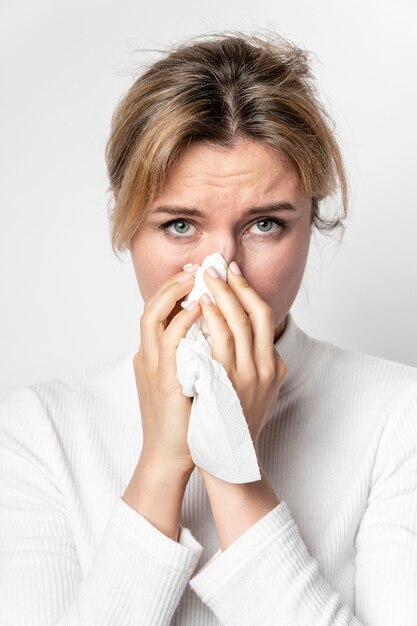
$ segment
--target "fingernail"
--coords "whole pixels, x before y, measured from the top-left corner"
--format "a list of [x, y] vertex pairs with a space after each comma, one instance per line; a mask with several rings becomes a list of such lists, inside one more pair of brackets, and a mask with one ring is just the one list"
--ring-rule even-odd
[[195, 308], [197, 305], [198, 304], [196, 300], [193, 300], [188, 303], [186, 308], [187, 310], [191, 310]]
[[189, 263], [185, 265], [184, 265], [182, 269], [185, 271], [190, 272], [192, 272], [198, 269], [199, 265], [200, 264], [193, 264]]
[[208, 304], [212, 303], [212, 301], [208, 294], [207, 293], [203, 293], [200, 298], [204, 302]]
[[241, 275], [241, 272], [239, 267], [235, 261], [233, 261], [230, 263], [230, 267], [232, 271], [235, 275]]
[[217, 278], [219, 277], [219, 275], [215, 268], [211, 266], [210, 265], [207, 269], [207, 271], [212, 277]]
[[187, 273], [178, 277], [177, 282], [184, 282], [194, 277], [192, 275], [191, 273]]

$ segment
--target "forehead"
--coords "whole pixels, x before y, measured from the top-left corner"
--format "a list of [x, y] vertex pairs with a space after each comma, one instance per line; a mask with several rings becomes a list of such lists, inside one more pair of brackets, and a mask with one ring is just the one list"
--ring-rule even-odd
[[184, 151], [170, 174], [162, 191], [152, 204], [153, 206], [169, 200], [193, 199], [195, 203], [201, 202], [217, 204], [223, 200], [230, 204], [242, 207], [242, 203], [258, 201], [266, 201], [270, 202], [280, 200], [296, 201], [300, 193], [299, 179], [294, 169], [283, 154], [273, 150], [260, 141], [242, 140], [234, 148], [228, 149], [202, 142], [191, 145]]

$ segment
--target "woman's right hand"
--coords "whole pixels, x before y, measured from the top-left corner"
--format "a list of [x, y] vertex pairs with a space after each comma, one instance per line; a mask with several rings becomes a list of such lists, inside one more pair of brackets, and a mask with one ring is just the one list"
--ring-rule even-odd
[[[150, 462], [185, 473], [191, 473], [195, 466], [188, 447], [187, 438], [192, 399], [184, 395], [176, 373], [176, 352], [180, 341], [201, 314], [201, 308], [198, 301], [192, 309], [182, 309], [178, 304], [193, 289], [196, 269], [192, 272], [184, 271], [173, 276], [161, 286], [145, 304], [143, 313], [140, 320], [141, 334], [141, 343], [133, 361], [142, 422], [143, 442], [141, 461], [148, 459]], [[172, 317], [176, 305], [181, 310]]]

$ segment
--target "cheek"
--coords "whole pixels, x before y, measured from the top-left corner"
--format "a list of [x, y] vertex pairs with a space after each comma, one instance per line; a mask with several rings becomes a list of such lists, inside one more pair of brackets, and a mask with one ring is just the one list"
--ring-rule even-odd
[[140, 292], [144, 302], [147, 302], [160, 287], [165, 283], [176, 273], [182, 271], [182, 265], [178, 263], [175, 259], [167, 259], [154, 248], [152, 251], [139, 245], [132, 250], [132, 260]]
[[281, 262], [274, 265], [269, 265], [266, 267], [259, 268], [257, 272], [254, 274], [252, 280], [248, 274], [247, 276], [248, 280], [253, 287], [261, 297], [264, 300], [271, 306], [272, 306], [276, 299], [278, 294], [281, 294], [281, 297], [288, 291], [293, 280], [293, 276], [289, 266]]
[[309, 241], [300, 242], [296, 245], [278, 250], [276, 255], [271, 255], [263, 262], [247, 271], [247, 279], [253, 287], [274, 311], [278, 323], [289, 310], [299, 290], [305, 268], [309, 247]]

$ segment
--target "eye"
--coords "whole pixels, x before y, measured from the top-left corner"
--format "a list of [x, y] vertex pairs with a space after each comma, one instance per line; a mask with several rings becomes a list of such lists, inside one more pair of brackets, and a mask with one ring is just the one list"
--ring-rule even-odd
[[[282, 231], [285, 227], [285, 223], [281, 220], [272, 218], [265, 217], [256, 221], [252, 226], [256, 226], [261, 228], [261, 232], [265, 233], [267, 237], [268, 236], [274, 235]], [[276, 226], [278, 228], [273, 228], [267, 226], [266, 230], [262, 230], [268, 223]], [[255, 233], [256, 236], [259, 233]]]
[[[193, 225], [187, 220], [183, 219], [176, 219], [161, 225], [159, 228], [163, 230], [168, 236], [175, 238], [184, 238], [184, 232], [188, 232], [185, 227]], [[179, 226], [179, 230], [175, 230], [173, 233], [171, 230], [167, 230], [172, 226], [176, 227]]]
[[[167, 236], [176, 239], [185, 239], [189, 238], [196, 233], [189, 234], [189, 227], [195, 228], [191, 222], [187, 219], [177, 218], [161, 225], [159, 227]], [[265, 238], [273, 236], [280, 233], [285, 229], [286, 225], [282, 220], [267, 217], [263, 217], [252, 224], [249, 228], [260, 225], [261, 230], [257, 233], [253, 233], [255, 237]], [[262, 230], [267, 223], [277, 226], [273, 228], [267, 226], [266, 230]], [[172, 226], [176, 230], [170, 230]], [[259, 233], [264, 233], [263, 235]]]

